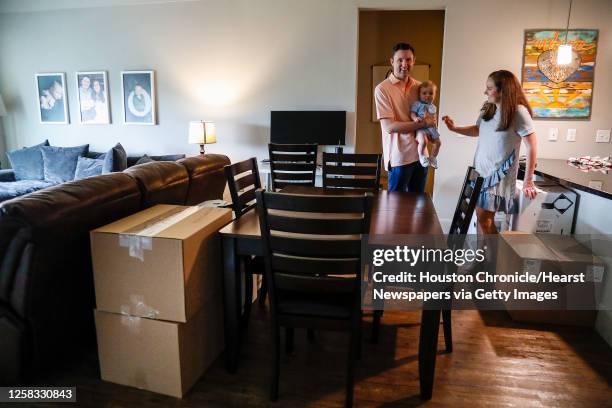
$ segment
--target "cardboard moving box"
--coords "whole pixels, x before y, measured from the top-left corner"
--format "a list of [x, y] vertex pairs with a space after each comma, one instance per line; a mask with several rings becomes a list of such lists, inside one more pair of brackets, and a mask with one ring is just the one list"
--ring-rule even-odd
[[90, 232], [97, 310], [102, 311], [184, 323], [201, 308], [207, 298], [214, 297], [221, 294], [221, 246], [217, 231], [232, 220], [230, 209], [189, 207], [170, 205], [158, 205]]
[[[569, 310], [517, 310], [516, 306], [507, 310], [513, 320], [526, 322], [593, 327], [597, 313], [597, 303], [601, 298], [601, 285], [605, 272], [605, 264], [602, 259], [594, 255], [591, 250], [579, 242], [574, 237], [566, 235], [540, 234], [536, 235], [514, 231], [502, 233], [500, 237], [500, 244], [497, 261], [497, 271], [528, 271], [533, 274], [542, 271], [550, 271], [557, 275], [569, 275], [584, 272], [586, 283], [580, 285], [552, 284], [541, 285], [542, 289], [557, 288], [561, 300]], [[521, 290], [538, 290], [538, 285], [497, 283], [496, 288], [504, 290], [510, 290], [515, 287]], [[586, 306], [590, 304], [592, 309]]]
[[207, 300], [201, 309], [185, 323], [171, 322], [105, 312], [96, 310], [95, 317], [101, 376], [103, 380], [147, 390], [180, 398], [191, 388], [222, 351], [224, 342], [221, 296], [217, 296]]

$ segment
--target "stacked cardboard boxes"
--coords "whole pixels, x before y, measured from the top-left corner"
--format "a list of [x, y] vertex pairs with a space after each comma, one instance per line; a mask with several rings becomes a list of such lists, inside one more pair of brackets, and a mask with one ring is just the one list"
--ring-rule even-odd
[[220, 353], [223, 347], [222, 296], [221, 279], [221, 247], [217, 231], [231, 220], [231, 212], [227, 209], [158, 205], [90, 232], [97, 307], [95, 314], [101, 375], [104, 380], [148, 390], [180, 398], [187, 392]]

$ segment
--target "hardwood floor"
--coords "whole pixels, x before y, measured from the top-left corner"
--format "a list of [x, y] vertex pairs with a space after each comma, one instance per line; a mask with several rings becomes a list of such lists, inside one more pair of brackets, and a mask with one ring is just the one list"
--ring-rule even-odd
[[[595, 332], [584, 329], [518, 324], [512, 321], [504, 312], [454, 311], [453, 316], [454, 352], [444, 355], [443, 337], [440, 338], [433, 400], [425, 402], [420, 400], [416, 354], [417, 350], [420, 314], [413, 312], [385, 312], [378, 346], [369, 344], [369, 324], [365, 328], [362, 360], [357, 363], [355, 406], [360, 407], [603, 407], [612, 407], [612, 350]], [[307, 341], [305, 331], [295, 330], [295, 354], [281, 356], [279, 402], [268, 402], [269, 373], [268, 328], [266, 312], [254, 305], [241, 365], [235, 375], [226, 374], [222, 355], [183, 400], [176, 399], [101, 381], [98, 376], [96, 359], [93, 354], [75, 367], [59, 370], [52, 377], [38, 380], [40, 384], [77, 385], [78, 406], [88, 407], [339, 407], [344, 401], [345, 362], [348, 338], [340, 334], [317, 332], [314, 344]]]

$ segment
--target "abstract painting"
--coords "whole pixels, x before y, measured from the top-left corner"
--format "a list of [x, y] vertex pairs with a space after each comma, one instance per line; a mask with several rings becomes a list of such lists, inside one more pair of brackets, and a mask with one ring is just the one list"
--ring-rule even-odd
[[561, 29], [546, 29], [544, 30], [526, 30], [524, 42], [522, 76], [522, 86], [534, 114], [534, 119], [555, 119], [586, 120], [590, 119], [591, 113], [598, 34], [598, 30], [569, 30], [567, 37], [567, 43], [572, 45], [573, 55], [572, 63], [567, 66], [556, 66], [556, 54], [558, 46], [566, 42], [566, 31]]

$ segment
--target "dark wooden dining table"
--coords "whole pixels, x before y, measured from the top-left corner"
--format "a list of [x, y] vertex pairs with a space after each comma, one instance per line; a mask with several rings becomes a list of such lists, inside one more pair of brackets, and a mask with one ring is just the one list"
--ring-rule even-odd
[[[224, 297], [226, 360], [226, 368], [231, 374], [238, 369], [240, 348], [243, 332], [241, 323], [242, 317], [242, 293], [240, 269], [240, 257], [248, 255], [264, 256], [257, 210], [253, 209], [220, 230], [223, 248]], [[405, 235], [439, 235], [443, 234], [432, 200], [426, 193], [413, 193], [380, 191], [375, 194], [371, 218], [370, 239], [374, 236]], [[421, 399], [428, 399], [432, 397], [440, 318], [440, 310], [422, 310], [418, 356]], [[297, 194], [334, 195], [355, 194], [346, 190], [291, 186], [284, 189], [283, 192]]]

